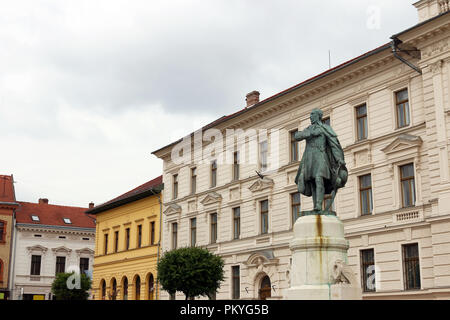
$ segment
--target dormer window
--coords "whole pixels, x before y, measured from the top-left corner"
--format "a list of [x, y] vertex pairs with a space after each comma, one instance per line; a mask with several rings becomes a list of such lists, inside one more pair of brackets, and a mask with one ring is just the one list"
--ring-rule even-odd
[[64, 223], [69, 224], [71, 224], [72, 223], [70, 219], [68, 218], [63, 218], [64, 222]]
[[39, 222], [40, 220], [39, 216], [33, 215], [31, 217], [32, 221]]

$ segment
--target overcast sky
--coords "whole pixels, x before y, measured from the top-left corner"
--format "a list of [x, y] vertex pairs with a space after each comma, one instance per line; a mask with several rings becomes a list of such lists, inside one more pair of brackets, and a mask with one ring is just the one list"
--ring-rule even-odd
[[100, 204], [162, 174], [162, 162], [150, 153], [224, 115], [232, 113], [245, 106], [245, 95], [252, 90], [259, 90], [262, 100], [328, 69], [328, 50], [331, 50], [331, 67], [389, 42], [390, 36], [416, 24], [419, 18], [411, 0], [332, 0], [324, 1], [278, 0], [162, 0], [104, 0], [46, 0], [0, 0], [0, 174], [14, 174], [17, 200], [35, 202], [42, 196], [54, 204], [85, 206], [91, 201]]

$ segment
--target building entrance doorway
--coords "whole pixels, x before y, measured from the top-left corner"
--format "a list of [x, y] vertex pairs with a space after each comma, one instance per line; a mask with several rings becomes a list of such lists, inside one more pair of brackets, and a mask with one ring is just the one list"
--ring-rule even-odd
[[271, 284], [270, 279], [267, 275], [262, 279], [259, 291], [259, 299], [262, 300], [266, 300], [266, 299], [271, 297]]

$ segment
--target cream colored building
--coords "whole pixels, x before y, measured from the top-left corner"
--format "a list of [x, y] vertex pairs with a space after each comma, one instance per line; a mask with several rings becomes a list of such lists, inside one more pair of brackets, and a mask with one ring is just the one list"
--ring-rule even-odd
[[[338, 136], [345, 153], [349, 176], [346, 186], [337, 193], [335, 210], [344, 223], [346, 236], [350, 243], [348, 260], [364, 290], [363, 299], [450, 299], [450, 180], [449, 159], [450, 113], [450, 19], [448, 0], [423, 0], [414, 4], [419, 12], [419, 24], [393, 36], [390, 42], [260, 102], [258, 92], [247, 94], [247, 107], [230, 116], [219, 119], [191, 136], [193, 161], [178, 164], [174, 159], [180, 140], [154, 152], [164, 163], [163, 251], [176, 247], [194, 245], [205, 247], [225, 258], [225, 277], [216, 299], [256, 299], [261, 298], [282, 299], [289, 284], [290, 253], [289, 242], [292, 237], [293, 211], [298, 210], [294, 180], [299, 162], [293, 155], [301, 156], [305, 143], [291, 144], [291, 131], [305, 129], [309, 124], [309, 114], [313, 108], [320, 108]], [[205, 141], [210, 128], [218, 129], [225, 136], [226, 129], [241, 129], [248, 133], [252, 129], [267, 129], [267, 137], [259, 137], [253, 154], [250, 139], [245, 143], [247, 149], [240, 149], [240, 161], [248, 151], [246, 158], [238, 167], [234, 165], [233, 149], [222, 148], [229, 160], [212, 166], [210, 159], [201, 164], [202, 152], [195, 152], [203, 133]], [[312, 199], [301, 196], [299, 205], [303, 211], [312, 209]], [[213, 144], [203, 145], [203, 160], [205, 151]], [[161, 299], [168, 298], [167, 293], [161, 292]], [[236, 139], [238, 145], [244, 140], [241, 136]], [[263, 173], [263, 179], [256, 174], [255, 170]], [[265, 157], [269, 166], [264, 168]]]

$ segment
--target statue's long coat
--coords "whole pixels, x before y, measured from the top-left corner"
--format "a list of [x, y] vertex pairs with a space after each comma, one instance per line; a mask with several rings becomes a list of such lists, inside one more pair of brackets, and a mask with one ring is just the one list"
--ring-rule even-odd
[[[301, 136], [306, 137], [307, 146], [300, 163], [295, 181], [301, 194], [308, 196], [312, 196], [312, 189], [311, 184], [314, 180], [314, 176], [321, 175], [324, 179], [325, 194], [330, 194], [333, 190], [343, 186], [347, 179], [348, 173], [345, 164], [338, 168], [338, 158], [344, 163], [344, 153], [336, 134], [331, 127], [320, 122], [316, 124], [311, 125], [303, 131], [295, 134]], [[316, 147], [315, 153], [308, 145], [313, 138], [310, 137], [313, 130], [319, 130], [321, 136], [326, 139], [326, 148], [320, 152]], [[341, 185], [336, 185], [336, 177], [341, 176]]]

